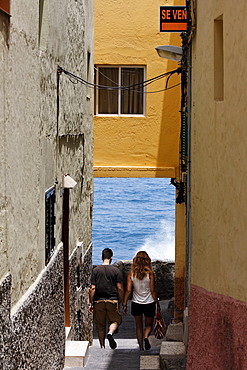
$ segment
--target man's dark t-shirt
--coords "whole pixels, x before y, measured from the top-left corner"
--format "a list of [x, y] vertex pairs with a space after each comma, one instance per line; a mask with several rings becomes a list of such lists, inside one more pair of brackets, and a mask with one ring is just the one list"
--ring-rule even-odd
[[92, 270], [91, 284], [96, 285], [96, 289], [94, 299], [95, 301], [104, 299], [117, 300], [119, 297], [117, 287], [117, 283], [123, 283], [121, 278], [119, 269], [115, 266], [111, 265], [100, 265], [96, 267]]

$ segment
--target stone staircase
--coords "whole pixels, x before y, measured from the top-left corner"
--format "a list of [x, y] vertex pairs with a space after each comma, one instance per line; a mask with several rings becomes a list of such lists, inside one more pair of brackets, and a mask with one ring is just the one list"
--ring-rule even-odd
[[[124, 370], [184, 370], [186, 359], [186, 348], [184, 342], [183, 323], [178, 323], [170, 324], [167, 329], [166, 338], [159, 340], [152, 335], [150, 336], [151, 350], [140, 352], [135, 335], [135, 327], [133, 323], [133, 317], [129, 316], [125, 316], [118, 334], [114, 335], [117, 343], [117, 349], [111, 350], [106, 339], [106, 349], [100, 349], [98, 339], [93, 339], [93, 344], [91, 347], [87, 341], [83, 342], [71, 341], [68, 328], [66, 331], [66, 336], [65, 369], [78, 370], [107, 370], [111, 369]], [[161, 302], [164, 313], [167, 307], [167, 303]], [[96, 332], [93, 337], [96, 338]]]
[[[159, 355], [160, 347], [154, 347], [149, 351], [140, 352], [138, 344], [136, 339], [116, 339], [117, 344], [117, 348], [113, 350], [109, 348], [108, 343], [106, 343], [106, 348], [104, 349], [99, 348], [98, 340], [95, 339], [93, 342], [93, 346], [89, 348], [89, 355], [85, 370], [116, 369], [119, 370], [150, 370], [160, 370], [159, 361]], [[152, 337], [150, 341], [152, 345]]]
[[[150, 342], [152, 346], [151, 350], [149, 351], [140, 352], [136, 339], [116, 339], [117, 343], [117, 349], [111, 350], [106, 343], [106, 349], [101, 349], [97, 339], [94, 338], [93, 345], [89, 347], [87, 342], [68, 341], [68, 346], [66, 343], [66, 352], [65, 365], [64, 369], [83, 370], [106, 370], [110, 369], [125, 370], [168, 370], [173, 369], [180, 370], [185, 369], [185, 346], [181, 339], [181, 325], [172, 324], [168, 328], [168, 333], [169, 341], [161, 341], [160, 345], [156, 347], [157, 341], [152, 335], [150, 338]], [[172, 340], [180, 338], [180, 341]]]
[[161, 344], [160, 351], [160, 370], [171, 370], [175, 369], [180, 370], [186, 370], [186, 347], [184, 343], [184, 329], [182, 323], [173, 323], [168, 326], [165, 339]]
[[[136, 339], [116, 339], [118, 345], [116, 350], [110, 349], [106, 343], [106, 349], [101, 349], [97, 339], [93, 339], [93, 346], [88, 347], [88, 342], [67, 341], [66, 346], [65, 366], [64, 369], [79, 370], [85, 369], [86, 370], [114, 369], [121, 370], [159, 370], [160, 368], [159, 362], [160, 356], [159, 357], [160, 347], [152, 348], [150, 351], [140, 352]], [[152, 337], [150, 341], [152, 344]]]

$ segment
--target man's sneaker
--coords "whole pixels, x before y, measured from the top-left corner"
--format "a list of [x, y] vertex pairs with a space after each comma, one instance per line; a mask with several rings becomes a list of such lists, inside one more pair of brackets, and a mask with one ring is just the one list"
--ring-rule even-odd
[[149, 342], [148, 338], [144, 338], [144, 346], [145, 350], [150, 350], [151, 346]]
[[115, 349], [117, 347], [117, 343], [116, 342], [111, 334], [107, 334], [107, 338], [109, 342], [109, 347], [110, 345], [111, 349]]

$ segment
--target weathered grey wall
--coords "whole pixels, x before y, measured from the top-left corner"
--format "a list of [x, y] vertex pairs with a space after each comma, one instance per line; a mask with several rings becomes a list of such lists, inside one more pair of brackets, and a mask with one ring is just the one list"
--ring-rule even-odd
[[[0, 96], [1, 110], [0, 176], [1, 180], [0, 201], [0, 270], [2, 275], [10, 271], [12, 275], [12, 302], [16, 303], [45, 266], [45, 217], [44, 191], [56, 183], [56, 193], [57, 197], [56, 210], [57, 221], [56, 228], [56, 245], [61, 239], [62, 199], [59, 195], [63, 175], [68, 172], [79, 183], [71, 195], [71, 225], [70, 254], [75, 247], [78, 241], [84, 241], [85, 245], [89, 245], [91, 238], [90, 195], [93, 190], [93, 96], [84, 85], [71, 83], [63, 73], [59, 80], [59, 106], [57, 98], [57, 64], [91, 82], [93, 78], [93, 2], [84, 0], [72, 1], [44, 0], [43, 18], [39, 16], [39, 1], [24, 1], [11, 0], [11, 19], [0, 10]], [[70, 150], [61, 150], [59, 138], [69, 136]], [[74, 137], [84, 138], [73, 147]], [[40, 23], [41, 27], [42, 44], [40, 44], [39, 31]], [[92, 55], [88, 64], [88, 54]]]
[[[57, 137], [57, 175], [58, 179], [62, 179], [63, 174], [68, 174], [78, 183], [70, 192], [70, 205], [69, 228], [69, 250], [71, 255], [78, 242], [84, 242], [85, 249], [91, 242], [91, 238], [92, 220], [90, 212], [90, 195], [93, 190], [93, 184], [92, 165], [90, 167], [90, 172], [86, 159], [89, 155], [88, 154], [85, 142], [88, 136], [84, 132], [80, 134], [69, 134]], [[58, 200], [56, 207], [57, 227], [57, 239], [61, 235], [62, 229], [62, 203], [59, 199], [63, 199], [58, 196]], [[73, 157], [73, 163], [70, 162]], [[92, 149], [88, 152], [92, 153]], [[59, 186], [61, 186], [61, 182], [59, 182]]]
[[[72, 84], [64, 73], [57, 78], [57, 65], [92, 82], [93, 78], [93, 1], [79, 0], [75, 1], [45, 0], [11, 0], [11, 18], [0, 10], [0, 177], [0, 277], [5, 276], [1, 285], [1, 322], [5, 331], [0, 333], [0, 358], [6, 369], [11, 369], [12, 364], [8, 356], [11, 340], [15, 353], [16, 369], [61, 369], [64, 346], [63, 270], [60, 250], [54, 261], [45, 268], [45, 191], [52, 186], [56, 186], [56, 247], [61, 240], [62, 200], [60, 193], [63, 175], [70, 174], [78, 184], [70, 193], [70, 225], [69, 254], [71, 255], [79, 241], [87, 248], [91, 242], [91, 229], [92, 223], [90, 201], [90, 195], [93, 191], [93, 93], [81, 84]], [[90, 338], [90, 325], [81, 330], [73, 318], [74, 337]], [[71, 294], [76, 294], [75, 277], [76, 266], [71, 263]], [[15, 306], [10, 320], [11, 301]], [[40, 6], [43, 2], [43, 14], [41, 17]], [[91, 264], [91, 257], [87, 255], [88, 263]], [[70, 297], [73, 305], [75, 297]]]
[[64, 320], [63, 275], [63, 250], [62, 245], [52, 258], [50, 262], [27, 292], [13, 309], [11, 316], [10, 305], [11, 279], [10, 274], [3, 278], [0, 285], [0, 292], [1, 296], [0, 307], [0, 316], [1, 336], [0, 359], [1, 369], [5, 370], [28, 369], [63, 369], [64, 359], [64, 347], [65, 337]]

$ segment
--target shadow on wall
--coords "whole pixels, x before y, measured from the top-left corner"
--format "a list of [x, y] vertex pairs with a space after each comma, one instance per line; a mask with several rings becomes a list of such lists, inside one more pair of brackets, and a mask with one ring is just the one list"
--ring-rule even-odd
[[[63, 175], [68, 174], [78, 182], [80, 180], [80, 192], [82, 192], [84, 175], [85, 160], [84, 155], [84, 145], [85, 143], [84, 134], [76, 134], [74, 135], [68, 134], [66, 135], [58, 136], [57, 141], [59, 156], [57, 165], [58, 165], [57, 171]], [[73, 158], [75, 164], [76, 162], [78, 166], [71, 166], [71, 158]], [[80, 201], [80, 194], [78, 194], [78, 198]], [[73, 170], [73, 173], [70, 171]]]
[[2, 35], [4, 42], [5, 43], [7, 47], [9, 47], [9, 43], [10, 27], [10, 16], [5, 13], [0, 9], [0, 34]]

